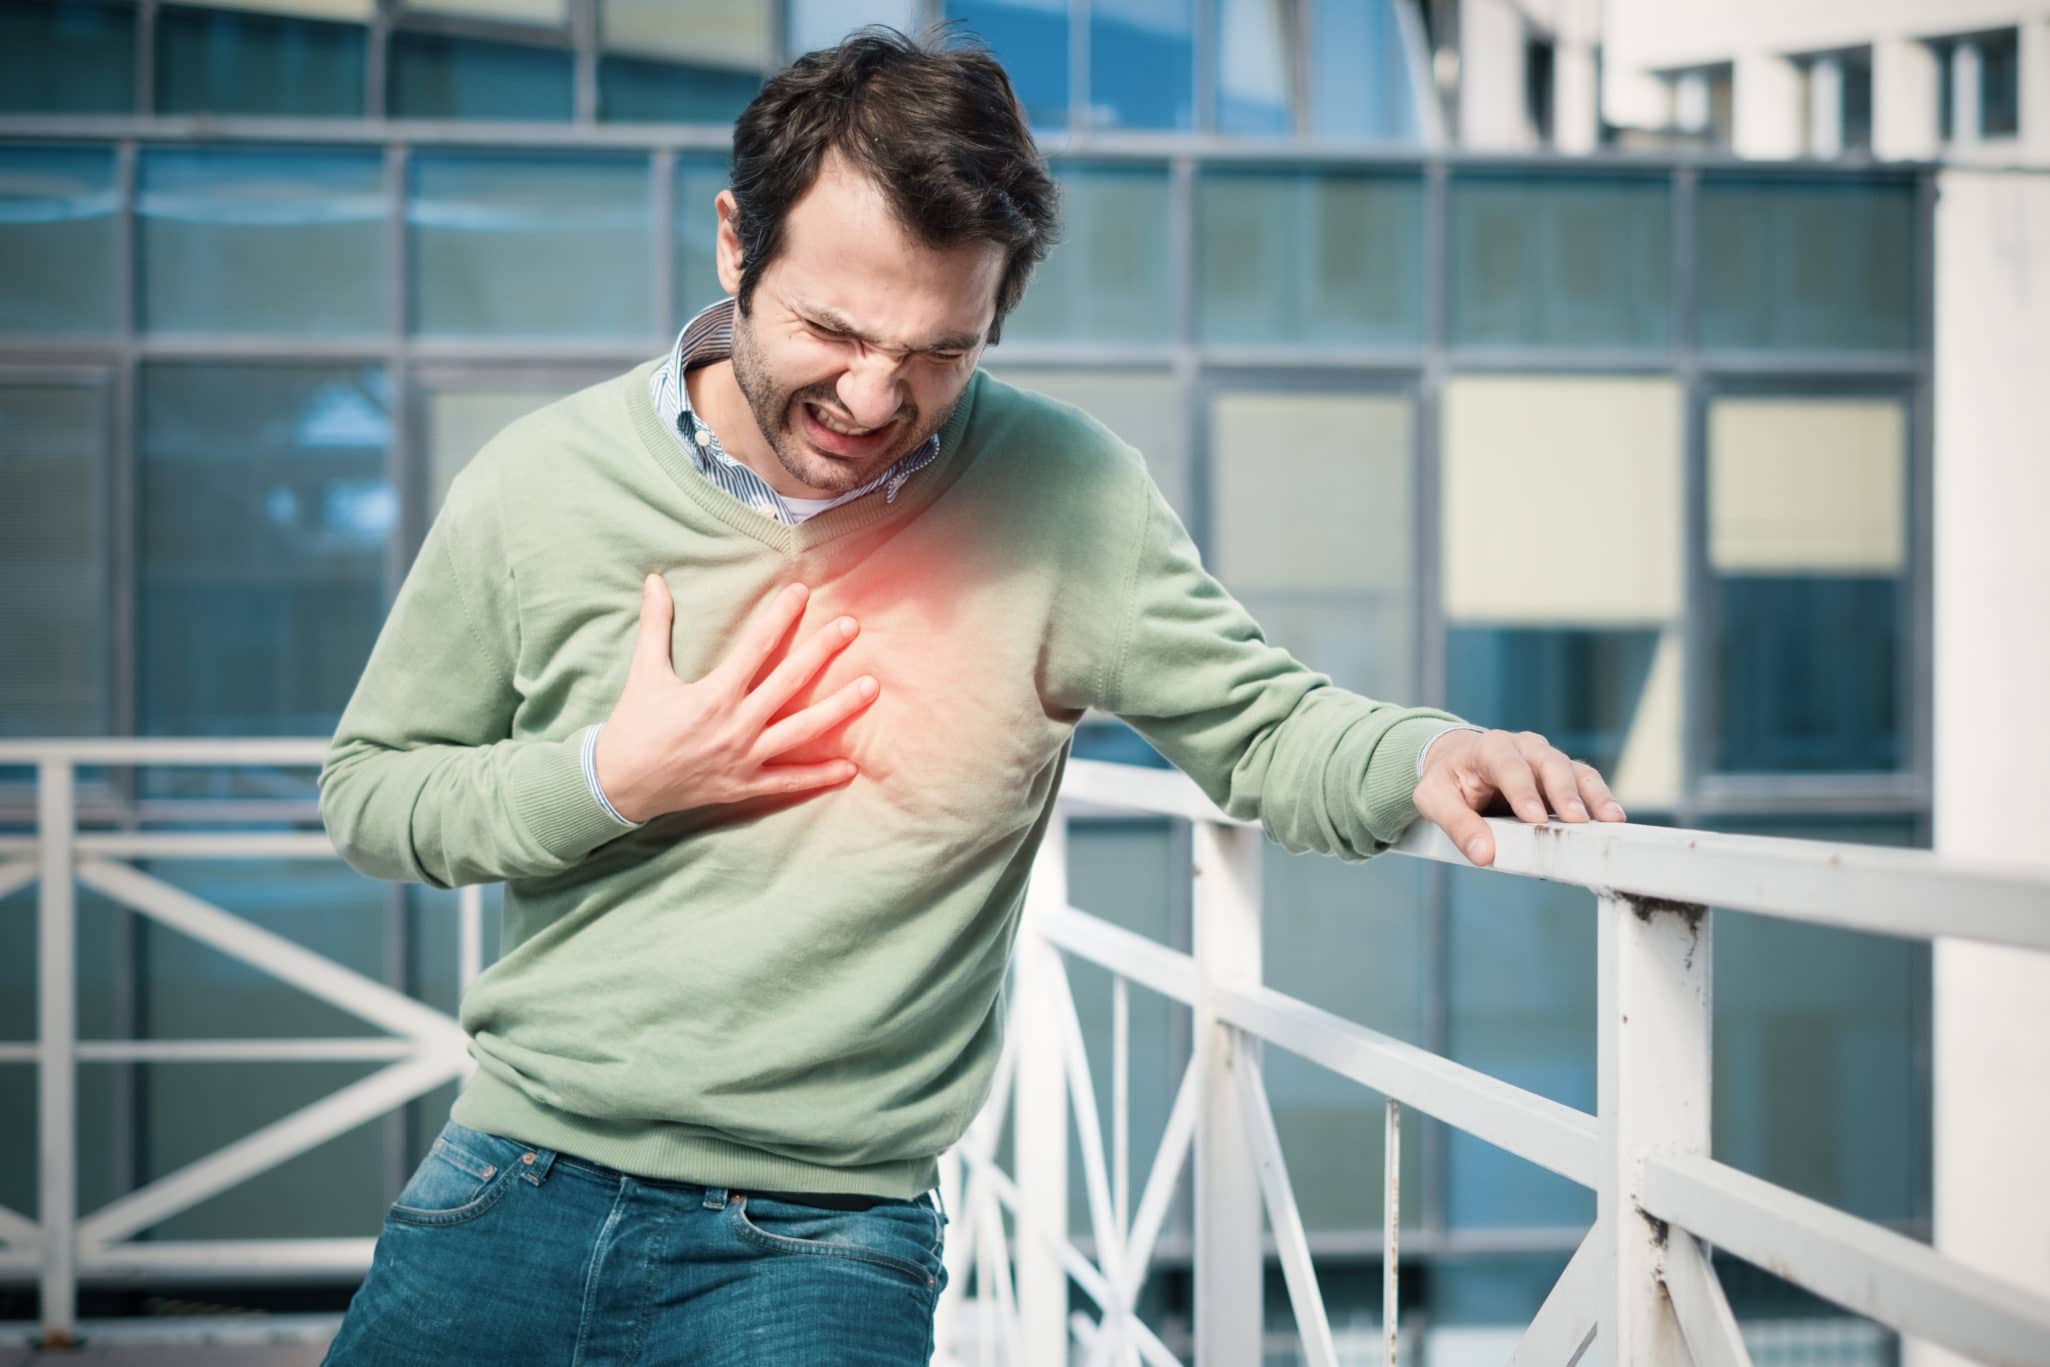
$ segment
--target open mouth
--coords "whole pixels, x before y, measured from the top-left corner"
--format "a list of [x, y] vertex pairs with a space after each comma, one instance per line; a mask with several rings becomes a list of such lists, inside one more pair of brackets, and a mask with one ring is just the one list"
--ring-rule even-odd
[[805, 437], [811, 444], [830, 455], [853, 458], [873, 455], [887, 444], [897, 429], [899, 423], [895, 420], [879, 427], [866, 429], [855, 427], [807, 402], [800, 404]]

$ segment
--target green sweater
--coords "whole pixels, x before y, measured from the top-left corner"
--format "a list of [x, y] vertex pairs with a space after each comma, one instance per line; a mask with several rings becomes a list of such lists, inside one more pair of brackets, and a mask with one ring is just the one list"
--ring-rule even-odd
[[[1274, 645], [1209, 573], [1135, 451], [1081, 411], [977, 372], [944, 431], [938, 458], [891, 501], [864, 497], [790, 528], [733, 500], [693, 469], [647, 398], [652, 361], [516, 420], [457, 475], [382, 629], [320, 774], [320, 810], [338, 852], [363, 874], [435, 885], [505, 882], [501, 956], [464, 993], [459, 1016], [478, 1066], [452, 1110], [456, 1120], [656, 1178], [735, 1187], [915, 1196], [984, 1103], [1003, 1042], [1000, 998], [1031, 862], [1051, 815], [1074, 725], [1090, 706], [1124, 717], [1231, 815], [1259, 821], [1282, 846], [1360, 860], [1382, 851], [1412, 821], [1416, 755], [1452, 714], [1376, 701], [1339, 689]], [[644, 574], [663, 572], [676, 602], [672, 660], [680, 678], [706, 673], [770, 593], [796, 579], [813, 589], [797, 639], [844, 611], [862, 632], [804, 696], [820, 696], [864, 672], [882, 682], [873, 707], [815, 748], [859, 763], [854, 783], [801, 801], [677, 811], [627, 831], [598, 803], [579, 766], [578, 735], [610, 713], [630, 664]]]

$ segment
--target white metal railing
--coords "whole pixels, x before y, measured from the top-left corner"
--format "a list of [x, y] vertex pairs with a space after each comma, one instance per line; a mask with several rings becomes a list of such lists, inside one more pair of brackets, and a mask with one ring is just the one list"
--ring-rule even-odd
[[[1307, 1361], [1327, 1367], [1338, 1357], [1261, 1077], [1262, 1048], [1281, 1047], [1380, 1095], [1388, 1118], [1382, 1326], [1388, 1363], [1397, 1362], [1398, 1107], [1409, 1106], [1595, 1191], [1598, 1216], [1512, 1355], [1514, 1364], [1751, 1362], [1707, 1255], [1716, 1247], [1898, 1332], [1993, 1363], [2050, 1363], [2050, 1299], [1968, 1267], [1918, 1242], [1733, 1169], [1709, 1157], [1712, 907], [1926, 940], [1944, 936], [2050, 952], [2050, 873], [1960, 863], [1923, 852], [1602, 823], [1533, 825], [1492, 818], [1496, 872], [1585, 886], [1598, 900], [1598, 1110], [1590, 1116], [1266, 988], [1261, 983], [1260, 832], [1221, 814], [1182, 775], [1077, 761], [1069, 766], [1062, 811], [1039, 856], [1019, 941], [1007, 1050], [990, 1104], [947, 1163], [943, 1177], [954, 1219], [941, 1341], [958, 1361], [1119, 1363], [1177, 1360], [1135, 1312], [1171, 1195], [1185, 1168], [1193, 1167], [1195, 1359], [1206, 1364], [1261, 1361], [1264, 1212]], [[1070, 906], [1066, 891], [1065, 825], [1073, 811], [1161, 814], [1193, 823], [1193, 951], [1179, 953]], [[1128, 984], [1177, 1000], [1195, 1013], [1194, 1045], [1135, 1211], [1128, 1212]], [[1064, 966], [1068, 958], [1099, 965], [1114, 975], [1110, 1156]], [[1070, 1104], [1081, 1152], [1093, 1257], [1067, 1231]], [[1467, 865], [1440, 830], [1420, 820], [1392, 853]], [[1015, 1172], [996, 1167], [997, 1139], [1011, 1124]], [[1092, 1306], [1071, 1308], [1070, 1281]]]
[[[1177, 1359], [1135, 1308], [1183, 1170], [1195, 1189], [1195, 1356], [1205, 1364], [1261, 1361], [1264, 1213], [1309, 1362], [1335, 1364], [1335, 1344], [1261, 1076], [1265, 1045], [1301, 1056], [1380, 1095], [1387, 1124], [1383, 1337], [1395, 1363], [1399, 1108], [1414, 1108], [1597, 1192], [1597, 1219], [1524, 1336], [1515, 1363], [1579, 1362], [1592, 1348], [1610, 1363], [1749, 1361], [1705, 1252], [1711, 1244], [1889, 1327], [1988, 1361], [2050, 1364], [2050, 1300], [1965, 1267], [1921, 1244], [1726, 1167], [1708, 1157], [1711, 906], [1915, 938], [1951, 936], [2050, 952], [2050, 875], [1962, 864], [1925, 853], [1609, 824], [1535, 826], [1494, 818], [1495, 871], [1586, 886], [1599, 903], [1598, 1115], [1569, 1108], [1266, 988], [1261, 982], [1260, 832], [1224, 817], [1180, 774], [1076, 761], [1036, 868], [1017, 948], [1007, 1044], [986, 1108], [941, 1168], [952, 1225], [938, 1337], [943, 1361], [1167, 1363]], [[373, 1239], [132, 1241], [136, 1232], [457, 1077], [473, 1067], [454, 1019], [133, 867], [138, 858], [335, 858], [323, 833], [82, 831], [73, 786], [80, 765], [319, 765], [323, 740], [0, 742], [0, 764], [36, 767], [36, 835], [0, 838], [0, 896], [38, 884], [38, 1039], [0, 1045], [0, 1063], [34, 1063], [39, 1074], [39, 1218], [0, 1208], [0, 1267], [33, 1272], [40, 1284], [45, 1343], [72, 1338], [79, 1278], [349, 1276], [367, 1269]], [[79, 1041], [75, 1025], [75, 888], [81, 884], [345, 1009], [387, 1033], [347, 1040]], [[75, 1208], [78, 1062], [163, 1059], [388, 1059], [386, 1067], [86, 1215]], [[1088, 811], [1147, 812], [1193, 823], [1193, 951], [1183, 954], [1071, 907], [1066, 889], [1066, 822]], [[1195, 1043], [1136, 1204], [1131, 1186], [1129, 992], [1133, 985], [1191, 1008]], [[1109, 1149], [1064, 963], [1074, 958], [1113, 974]], [[1078, 1132], [1092, 1237], [1086, 1255], [1068, 1229], [1070, 1119]], [[460, 970], [465, 986], [481, 967], [481, 896], [460, 889]], [[1420, 821], [1393, 853], [1463, 865], [1466, 861], [1436, 829]], [[1012, 1126], [1014, 1171], [997, 1166], [998, 1137]], [[1094, 1309], [1071, 1306], [1071, 1282]]]

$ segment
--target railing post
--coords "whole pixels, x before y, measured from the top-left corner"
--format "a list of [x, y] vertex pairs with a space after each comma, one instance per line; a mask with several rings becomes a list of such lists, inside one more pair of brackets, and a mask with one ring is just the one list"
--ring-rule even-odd
[[75, 992], [74, 771], [68, 759], [43, 759], [38, 765], [38, 1063], [41, 1259], [40, 1294], [41, 1346], [52, 1348], [69, 1346], [75, 1339], [77, 1275], [76, 1226], [76, 1021]]
[[1709, 912], [1699, 905], [1603, 893], [1598, 900], [1599, 987], [1598, 1104], [1603, 1149], [1598, 1194], [1598, 1229], [1606, 1269], [1594, 1349], [1600, 1360], [1615, 1366], [1690, 1361], [1677, 1321], [1661, 1285], [1667, 1230], [1640, 1210], [1644, 1159], [1653, 1154], [1707, 1153], [1710, 1141], [1712, 936]]
[[1033, 914], [1037, 908], [1062, 909], [1068, 906], [1065, 808], [1057, 808], [1035, 860], [1015, 956], [1016, 1033], [1011, 1042], [1017, 1056], [1013, 1114], [1014, 1163], [1021, 1210], [1013, 1256], [1024, 1363], [1062, 1363], [1068, 1361], [1068, 1291], [1066, 1270], [1042, 1238], [1068, 1239], [1068, 1107], [1060, 1025], [1054, 1013], [1063, 1009], [1049, 959], [1059, 951], [1038, 934]]
[[1261, 830], [1199, 821], [1194, 828], [1193, 948], [1204, 990], [1204, 1004], [1197, 1007], [1195, 1038], [1212, 1048], [1194, 1138], [1195, 1243], [1194, 1296], [1196, 1361], [1200, 1367], [1221, 1367], [1262, 1361], [1264, 1259], [1260, 1197], [1252, 1153], [1232, 1071], [1242, 1049], [1257, 1051], [1259, 1046], [1218, 1021], [1207, 999], [1211, 986], [1253, 987], [1261, 983]]

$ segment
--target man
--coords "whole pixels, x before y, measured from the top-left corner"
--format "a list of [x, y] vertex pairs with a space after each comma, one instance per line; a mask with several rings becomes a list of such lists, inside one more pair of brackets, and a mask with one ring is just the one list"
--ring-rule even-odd
[[1598, 775], [1542, 741], [1347, 693], [1264, 641], [1251, 617], [1207, 573], [1136, 453], [1079, 411], [1003, 384], [976, 367], [1054, 232], [1056, 195], [1001, 71], [987, 56], [872, 31], [800, 60], [769, 83], [736, 124], [732, 187], [716, 201], [721, 302], [690, 322], [670, 354], [528, 415], [492, 440], [452, 484], [348, 706], [321, 778], [322, 811], [338, 849], [364, 873], [437, 885], [506, 882], [502, 957], [465, 993], [460, 1015], [478, 1065], [429, 1155], [393, 1205], [330, 1362], [924, 1363], [944, 1277], [935, 1161], [982, 1107], [1002, 1045], [999, 997], [1033, 853], [1047, 827], [1074, 724], [1090, 706], [1123, 716], [1217, 800], [1288, 847], [1366, 859], [1424, 814], [1484, 864], [1493, 856], [1481, 811], [1499, 792], [1525, 820], [1623, 818]]

